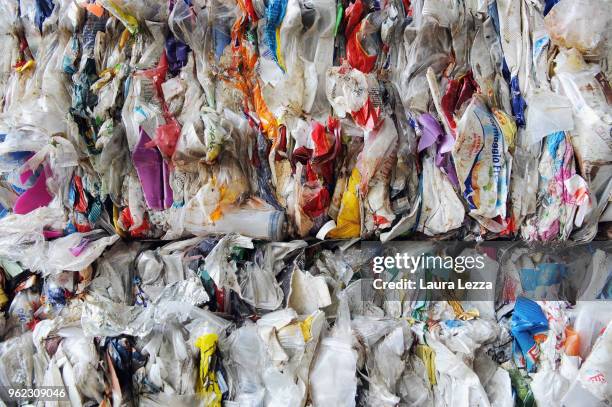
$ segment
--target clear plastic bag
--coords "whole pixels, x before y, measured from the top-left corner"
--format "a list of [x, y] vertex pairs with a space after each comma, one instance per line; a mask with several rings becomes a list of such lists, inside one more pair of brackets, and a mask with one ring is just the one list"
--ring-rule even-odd
[[611, 6], [609, 2], [604, 0], [587, 1], [583, 0], [561, 0], [554, 6], [546, 16], [544, 22], [552, 41], [566, 48], [575, 48], [582, 53], [589, 54], [601, 52], [600, 48], [608, 36], [611, 22], [610, 17]]

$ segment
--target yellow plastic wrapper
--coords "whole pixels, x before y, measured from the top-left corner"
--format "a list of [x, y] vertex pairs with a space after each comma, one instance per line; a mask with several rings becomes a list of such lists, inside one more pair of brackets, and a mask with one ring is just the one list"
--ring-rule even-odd
[[357, 168], [354, 168], [348, 183], [348, 187], [342, 198], [341, 205], [336, 224], [338, 226], [329, 232], [328, 236], [333, 239], [342, 239], [359, 237], [361, 229], [360, 210], [358, 192], [357, 186], [358, 186], [361, 180], [361, 176]]
[[0, 287], [0, 308], [1, 308], [5, 307], [8, 303], [8, 297], [5, 292], [3, 288]]
[[505, 141], [509, 148], [509, 149], [513, 149], [515, 144], [515, 140], [517, 132], [517, 127], [515, 122], [512, 117], [507, 114], [501, 110], [493, 108], [492, 111], [498, 125], [502, 131]]
[[123, 238], [127, 237], [127, 235], [123, 229], [121, 227], [119, 223], [120, 210], [117, 206], [113, 205], [113, 224], [115, 232]]
[[138, 33], [138, 20], [133, 16], [125, 11], [121, 7], [111, 0], [102, 0], [101, 3], [104, 8], [108, 10], [110, 14], [114, 16], [123, 23], [127, 30], [132, 34]]
[[454, 300], [452, 301], [448, 301], [452, 308], [457, 318], [457, 319], [466, 321], [467, 320], [471, 320], [479, 317], [479, 312], [477, 309], [473, 309], [465, 311], [459, 301]]
[[432, 386], [437, 384], [436, 378], [435, 361], [435, 353], [432, 348], [426, 345], [417, 345], [416, 350], [416, 355], [422, 360], [425, 365], [430, 383]]
[[314, 316], [310, 315], [305, 320], [300, 322], [300, 326], [302, 333], [305, 342], [308, 342], [312, 337], [312, 333], [311, 331], [312, 327], [313, 317]]
[[196, 383], [196, 392], [203, 397], [206, 406], [211, 407], [221, 407], [221, 403], [222, 395], [216, 377], [215, 371], [211, 369], [211, 361], [217, 347], [218, 337], [216, 333], [199, 336], [194, 345], [200, 350], [200, 362], [197, 382]]
[[28, 60], [25, 64], [21, 65], [18, 67], [16, 69], [17, 72], [22, 73], [26, 72], [26, 71], [35, 67], [35, 61], [33, 60]]

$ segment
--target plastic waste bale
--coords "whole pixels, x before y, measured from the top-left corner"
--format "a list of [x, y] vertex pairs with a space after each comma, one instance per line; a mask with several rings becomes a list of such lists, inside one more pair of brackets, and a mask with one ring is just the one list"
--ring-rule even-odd
[[[346, 246], [346, 243], [265, 242], [234, 234], [223, 237], [179, 239], [161, 246], [157, 242], [115, 242], [91, 263], [84, 262], [82, 271], [70, 271], [75, 262], [70, 256], [86, 255], [82, 235], [70, 234], [74, 254], [63, 253], [69, 240], [59, 238], [55, 262], [65, 269], [46, 274], [23, 271], [18, 262], [2, 258], [3, 275], [11, 276], [7, 329], [2, 329], [7, 363], [22, 363], [22, 358], [33, 366], [28, 380], [35, 386], [52, 385], [64, 388], [72, 404], [137, 401], [145, 405], [251, 403], [264, 405], [334, 404], [397, 405], [511, 405], [513, 388], [522, 403], [560, 399], [579, 390], [570, 390], [579, 372], [581, 359], [598, 356], [596, 339], [610, 316], [600, 312], [594, 324], [591, 302], [579, 302], [577, 316], [566, 301], [532, 301], [518, 294], [547, 298], [561, 293], [580, 296], [582, 299], [607, 295], [605, 265], [610, 257], [600, 249], [584, 274], [587, 280], [572, 279], [572, 287], [553, 281], [564, 268], [584, 268], [584, 261], [574, 259], [568, 264], [562, 254], [545, 254], [533, 248], [511, 248], [496, 257], [496, 251], [483, 249], [489, 258], [487, 272], [500, 272], [499, 282], [503, 282], [498, 302], [422, 301], [410, 296], [388, 294], [368, 296], [365, 272], [379, 251]], [[25, 359], [19, 356], [19, 362], [8, 362], [15, 339], [31, 346]], [[433, 249], [432, 242], [424, 242], [412, 249], [416, 253]], [[0, 380], [10, 384], [11, 376], [0, 376]], [[472, 249], [463, 251], [463, 255], [481, 253]]]
[[[39, 207], [58, 208], [66, 214], [65, 234], [111, 228], [122, 237], [172, 239], [235, 232], [272, 241], [295, 237], [396, 239], [407, 235], [450, 236], [491, 239], [506, 236], [534, 240], [591, 240], [606, 226], [609, 161], [607, 55], [606, 16], [587, 28], [583, 22], [606, 2], [525, 4], [499, 3], [391, 2], [378, 7], [362, 1], [348, 3], [283, 1], [266, 4], [239, 2], [235, 7], [222, 3], [108, 1], [98, 2], [26, 2], [17, 7], [2, 3], [5, 40], [0, 75], [2, 85], [0, 214], [27, 214]], [[534, 225], [535, 205], [537, 142], [555, 132], [567, 132], [578, 160], [577, 175], [566, 187], [579, 209], [571, 222], [569, 208], [557, 237], [536, 236], [551, 232], [519, 232]], [[486, 111], [502, 142], [500, 155], [464, 154], [476, 103]], [[581, 23], [569, 28], [567, 18], [575, 12]], [[466, 180], [477, 174], [480, 180], [466, 187]], [[482, 137], [487, 150], [497, 150], [486, 143], [496, 137]], [[240, 222], [250, 216], [258, 222]]]

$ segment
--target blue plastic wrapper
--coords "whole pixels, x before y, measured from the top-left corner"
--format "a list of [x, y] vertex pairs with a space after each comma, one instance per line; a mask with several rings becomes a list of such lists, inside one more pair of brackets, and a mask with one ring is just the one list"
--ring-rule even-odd
[[535, 371], [539, 356], [539, 348], [535, 338], [539, 335], [545, 334], [548, 329], [548, 322], [541, 308], [536, 302], [524, 297], [519, 297], [515, 304], [511, 322], [511, 330], [513, 337], [513, 353], [516, 364], [520, 367], [525, 367], [529, 372]]
[[512, 77], [510, 84], [511, 88], [512, 100], [512, 112], [515, 118], [516, 122], [518, 126], [525, 126], [525, 119], [524, 115], [526, 107], [526, 102], [521, 94], [519, 86], [518, 77]]
[[36, 0], [36, 11], [35, 20], [41, 33], [43, 29], [43, 24], [46, 19], [51, 16], [54, 8], [54, 4], [52, 0]]
[[166, 51], [166, 55], [168, 59], [169, 70], [172, 76], [176, 76], [180, 71], [180, 69], [186, 65], [188, 57], [190, 51], [189, 46], [172, 35], [169, 35], [166, 40], [165, 47]]

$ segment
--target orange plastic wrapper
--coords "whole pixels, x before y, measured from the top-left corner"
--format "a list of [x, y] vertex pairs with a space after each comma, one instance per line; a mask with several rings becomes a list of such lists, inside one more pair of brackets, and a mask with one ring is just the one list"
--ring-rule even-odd
[[573, 328], [569, 326], [565, 328], [565, 333], [566, 337], [564, 346], [565, 354], [569, 356], [579, 356], [580, 352], [580, 338], [577, 332]]

